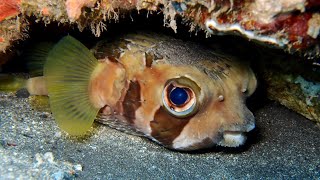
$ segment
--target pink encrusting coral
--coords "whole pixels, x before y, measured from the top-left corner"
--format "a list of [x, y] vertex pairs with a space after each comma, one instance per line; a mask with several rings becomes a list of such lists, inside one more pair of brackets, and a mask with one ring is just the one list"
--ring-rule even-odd
[[[7, 49], [11, 42], [22, 37], [17, 35], [13, 37], [8, 36], [8, 34], [21, 34], [23, 25], [27, 27], [27, 21], [29, 16], [33, 16], [47, 24], [53, 21], [60, 23], [76, 23], [81, 31], [84, 28], [90, 28], [96, 36], [100, 36], [101, 32], [106, 30], [106, 21], [119, 18], [119, 13], [128, 12], [132, 10], [139, 10], [144, 9], [150, 11], [155, 11], [160, 10], [164, 13], [165, 25], [171, 27], [175, 32], [177, 27], [175, 19], [178, 15], [189, 22], [190, 30], [201, 28], [209, 33], [216, 33], [220, 34], [229, 33], [239, 34], [249, 39], [253, 39], [268, 44], [272, 44], [291, 52], [299, 51], [303, 54], [314, 58], [320, 56], [320, 40], [319, 36], [320, 22], [320, 1], [316, 0], [213, 0], [209, 1], [203, 0], [103, 0], [0, 0], [0, 40], [0, 51]], [[12, 30], [12, 25], [19, 27]], [[11, 20], [20, 17], [13, 23]]]
[[91, 8], [94, 7], [95, 4], [97, 0], [67, 0], [66, 3], [66, 8], [68, 16], [70, 20], [70, 21], [74, 21], [78, 19], [79, 19], [80, 15], [81, 15], [81, 11], [83, 7], [87, 7]]
[[[10, 45], [10, 41], [17, 39], [19, 39], [20, 36], [19, 27], [17, 27], [15, 21], [11, 19], [13, 19], [20, 14], [20, 9], [19, 11], [20, 4], [20, 0], [0, 0], [0, 52], [3, 51]], [[1, 62], [0, 60], [0, 64], [2, 64]]]
[[4, 20], [5, 19], [16, 16], [20, 13], [19, 8], [20, 0], [0, 0], [0, 22]]
[[238, 31], [243, 35], [250, 39], [254, 39], [268, 43], [275, 44], [288, 50], [299, 51], [309, 49], [315, 56], [319, 56], [319, 35], [319, 31], [316, 31], [320, 28], [317, 18], [320, 12], [319, 10], [314, 10], [320, 8], [320, 3], [315, 1], [301, 0], [261, 0], [251, 1], [238, 1], [231, 6], [230, 4], [226, 8], [221, 7], [220, 10], [211, 13], [207, 20], [207, 27], [209, 30], [226, 31]]

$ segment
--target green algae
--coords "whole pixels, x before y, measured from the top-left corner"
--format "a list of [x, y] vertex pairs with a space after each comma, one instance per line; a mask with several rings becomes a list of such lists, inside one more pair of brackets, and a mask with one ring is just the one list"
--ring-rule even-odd
[[46, 112], [51, 112], [50, 109], [49, 101], [49, 97], [47, 96], [43, 96], [33, 95], [35, 96], [30, 96], [29, 98], [29, 102], [32, 108], [37, 111]]
[[25, 78], [20, 76], [16, 76], [5, 74], [0, 74], [0, 91], [7, 92], [14, 92], [24, 87], [26, 79]]
[[[300, 87], [303, 93], [306, 98], [306, 104], [310, 106], [314, 106], [314, 103], [312, 101], [320, 101], [320, 83], [318, 82], [312, 82], [305, 80], [302, 76], [298, 76], [293, 83], [300, 84]], [[314, 102], [316, 103], [318, 102]]]
[[267, 93], [269, 98], [277, 101], [281, 104], [299, 113], [309, 119], [320, 123], [320, 108], [319, 91], [318, 86], [319, 88], [319, 83], [314, 82], [305, 80], [302, 76], [298, 75], [284, 73], [271, 71], [264, 74], [264, 78], [268, 86], [267, 89]]

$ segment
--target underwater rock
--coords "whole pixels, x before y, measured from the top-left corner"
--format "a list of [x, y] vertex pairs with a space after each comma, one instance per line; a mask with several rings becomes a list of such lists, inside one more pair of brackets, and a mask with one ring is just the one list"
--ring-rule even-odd
[[[10, 44], [10, 41], [14, 40], [19, 39], [19, 37], [20, 29], [15, 26], [15, 25], [20, 24], [19, 20], [16, 17], [20, 14], [19, 5], [20, 1], [10, 0], [1, 0], [0, 3], [0, 35], [1, 33], [0, 40], [0, 48], [1, 50], [5, 50], [7, 46], [11, 45]], [[15, 20], [17, 19], [18, 21]]]
[[119, 20], [119, 15], [130, 16], [130, 10], [136, 10], [161, 11], [164, 15], [165, 20], [164, 25], [170, 27], [177, 32], [176, 17], [181, 16], [189, 25], [191, 31], [196, 30], [200, 27], [202, 29], [207, 30], [208, 34], [239, 34], [251, 40], [252, 39], [265, 44], [275, 46], [286, 50], [290, 52], [301, 52], [304, 56], [316, 57], [320, 56], [319, 40], [320, 18], [320, 1], [310, 0], [254, 0], [235, 1], [233, 0], [214, 0], [210, 1], [196, 0], [165, 1], [163, 0], [138, 0], [134, 1], [124, 0], [111, 0], [107, 1], [89, 0], [46, 0], [42, 1], [38, 0], [0, 0], [0, 33], [0, 51], [4, 51], [9, 48], [13, 41], [26, 37], [29, 17], [32, 16], [36, 17], [36, 22], [43, 21], [46, 25], [53, 21], [63, 24], [76, 24], [80, 30], [87, 27], [91, 29], [94, 35], [100, 36], [101, 32], [106, 30], [106, 20]]
[[48, 179], [62, 180], [63, 179], [75, 179], [82, 171], [82, 164], [74, 164], [68, 161], [64, 161], [56, 160], [52, 152], [38, 153], [33, 155], [32, 159], [26, 154], [19, 153], [14, 153], [0, 149], [0, 153], [2, 156], [1, 162], [5, 164], [6, 168], [1, 168], [2, 172], [0, 176], [1, 179], [24, 179], [21, 177], [36, 178], [34, 177], [41, 178], [45, 177]]
[[307, 118], [314, 121], [320, 122], [320, 83], [316, 83], [307, 81], [300, 76], [288, 75], [273, 73], [269, 73], [267, 78], [269, 85], [268, 92], [268, 96], [272, 99], [278, 101], [285, 106], [301, 114]]
[[[267, 94], [270, 99], [275, 100], [279, 102], [283, 105], [299, 113], [309, 119], [318, 123], [320, 123], [320, 68], [317, 66], [311, 65], [307, 63], [294, 63], [298, 61], [295, 57], [285, 56], [287, 57], [275, 56], [270, 58], [268, 63], [265, 59], [262, 69], [264, 81], [266, 82], [267, 86]], [[285, 64], [283, 57], [287, 59]]]

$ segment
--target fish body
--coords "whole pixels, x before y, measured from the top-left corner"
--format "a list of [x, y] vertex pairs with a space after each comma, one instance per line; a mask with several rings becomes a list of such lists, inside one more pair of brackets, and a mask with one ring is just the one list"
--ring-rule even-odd
[[44, 70], [44, 74], [52, 112], [59, 126], [64, 130], [72, 135], [80, 135], [86, 132], [91, 126], [94, 119], [117, 129], [147, 137], [167, 148], [186, 151], [206, 148], [216, 145], [231, 147], [236, 147], [243, 144], [246, 139], [245, 132], [249, 132], [255, 127], [254, 116], [246, 106], [245, 101], [255, 90], [257, 83], [254, 73], [249, 67], [232, 58], [214, 53], [212, 50], [195, 43], [178, 40], [156, 34], [133, 34], [122, 37], [115, 41], [103, 41], [99, 43], [90, 51], [82, 44], [70, 36], [63, 38], [49, 53]]

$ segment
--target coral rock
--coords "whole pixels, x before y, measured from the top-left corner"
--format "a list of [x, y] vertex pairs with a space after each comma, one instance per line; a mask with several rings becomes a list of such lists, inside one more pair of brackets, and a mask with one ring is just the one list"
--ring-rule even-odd
[[[180, 16], [184, 19], [190, 22], [190, 30], [197, 29], [194, 27], [200, 27], [205, 30], [210, 34], [224, 34], [228, 33], [239, 34], [245, 37], [276, 46], [290, 52], [300, 52], [304, 55], [315, 58], [320, 56], [319, 37], [319, 28], [320, 30], [319, 15], [320, 1], [314, 0], [245, 0], [241, 1], [229, 0], [214, 0], [210, 1], [196, 0], [172, 0], [168, 1], [158, 0], [69, 0], [46, 0], [42, 1], [38, 0], [0, 0], [0, 20], [1, 25], [0, 34], [0, 51], [3, 51], [9, 47], [12, 41], [22, 38], [23, 29], [19, 28], [12, 30], [8, 30], [9, 25], [14, 25], [18, 27], [22, 24], [26, 25], [26, 19], [32, 15], [43, 21], [47, 24], [52, 21], [56, 21], [60, 23], [76, 23], [81, 31], [85, 27], [91, 28], [93, 33], [98, 37], [105, 28], [105, 20], [118, 19], [120, 13], [125, 11], [146, 9], [145, 10], [152, 11], [161, 10], [165, 18], [165, 24], [176, 31], [177, 26], [175, 20], [176, 16]], [[21, 17], [14, 23], [5, 22], [16, 18], [16, 16]], [[8, 34], [15, 34], [10, 36]]]

